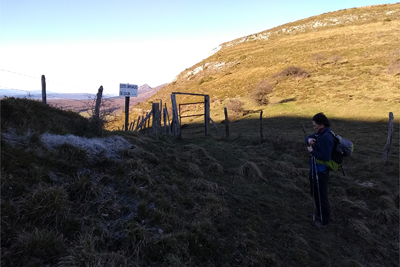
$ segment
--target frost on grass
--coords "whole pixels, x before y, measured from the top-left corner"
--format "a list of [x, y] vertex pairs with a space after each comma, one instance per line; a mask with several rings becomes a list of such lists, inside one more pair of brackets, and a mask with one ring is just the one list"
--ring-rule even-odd
[[[115, 159], [119, 158], [119, 151], [133, 147], [130, 143], [120, 136], [112, 136], [105, 138], [86, 138], [73, 135], [60, 135], [45, 133], [40, 136], [40, 141], [49, 149], [53, 149], [64, 144], [68, 144], [83, 149], [87, 152], [88, 156], [92, 158], [98, 155], [103, 155], [110, 159]], [[2, 137], [4, 141], [13, 146], [22, 146], [29, 147], [29, 145], [32, 141], [32, 133], [29, 131], [19, 136], [14, 129], [10, 129], [6, 132], [2, 133]]]
[[119, 156], [119, 151], [125, 149], [130, 148], [132, 145], [120, 136], [113, 136], [105, 138], [88, 138], [80, 137], [73, 135], [57, 135], [46, 133], [41, 136], [41, 142], [51, 149], [59, 146], [66, 143], [79, 148], [86, 150], [89, 156], [94, 156], [105, 152], [105, 156], [111, 159], [118, 158]]

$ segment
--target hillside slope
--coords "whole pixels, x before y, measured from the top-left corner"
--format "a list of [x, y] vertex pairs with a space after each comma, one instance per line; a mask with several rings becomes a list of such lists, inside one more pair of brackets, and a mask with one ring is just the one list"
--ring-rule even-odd
[[[345, 163], [346, 177], [339, 172], [331, 172], [330, 197], [334, 220], [326, 230], [317, 230], [310, 225], [311, 220], [306, 216], [312, 209], [308, 177], [308, 156], [302, 140], [300, 126], [293, 137], [288, 132], [306, 118], [281, 117], [264, 121], [269, 127], [261, 141], [257, 136], [228, 139], [203, 138], [178, 140], [164, 136], [150, 136], [139, 133], [113, 131], [94, 134], [89, 126], [89, 121], [73, 112], [62, 111], [33, 100], [8, 98], [1, 100], [1, 266], [238, 266], [399, 266], [399, 179], [399, 131], [396, 123], [392, 149], [386, 166], [381, 163], [381, 150], [386, 140], [387, 124], [334, 120], [335, 129], [346, 129], [346, 136], [355, 142], [356, 151]], [[247, 132], [256, 132], [246, 127]]]
[[[151, 109], [151, 102], [161, 100], [169, 105], [171, 92], [184, 92], [210, 95], [212, 103], [216, 103], [211, 110], [214, 121], [223, 121], [222, 110], [231, 99], [239, 99], [246, 109], [263, 109], [266, 116], [287, 115], [295, 114], [308, 116], [322, 110], [332, 117], [381, 120], [391, 111], [398, 115], [400, 96], [400, 30], [400, 3], [395, 4], [363, 7], [332, 12], [290, 23], [256, 34], [251, 35], [222, 44], [213, 55], [180, 73], [174, 82], [170, 83], [147, 101], [136, 106], [145, 110]], [[270, 106], [254, 104], [251, 94], [263, 79], [274, 87], [273, 93], [269, 95]], [[307, 73], [309, 77], [299, 77], [287, 71], [289, 67], [297, 67]], [[179, 103], [198, 102], [199, 98], [180, 96], [176, 99]]]

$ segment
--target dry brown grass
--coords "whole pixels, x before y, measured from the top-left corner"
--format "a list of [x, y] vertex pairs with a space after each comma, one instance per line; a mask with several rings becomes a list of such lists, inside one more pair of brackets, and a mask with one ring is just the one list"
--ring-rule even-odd
[[395, 61], [391, 62], [387, 69], [387, 73], [391, 75], [400, 75], [400, 59], [399, 59]]
[[[299, 66], [309, 74], [310, 78], [298, 80], [287, 79], [279, 80], [269, 98], [270, 105], [264, 107], [264, 114], [271, 116], [282, 114], [312, 115], [317, 110], [322, 110], [336, 117], [380, 120], [386, 116], [389, 110], [396, 113], [400, 97], [399, 88], [399, 75], [389, 74], [385, 71], [392, 62], [397, 59], [398, 51], [400, 21], [397, 14], [400, 4], [360, 8], [334, 12], [277, 27], [277, 33], [268, 40], [260, 40], [238, 43], [222, 50], [179, 74], [176, 81], [166, 86], [153, 97], [136, 107], [149, 110], [152, 99], [161, 99], [170, 107], [170, 94], [174, 91], [209, 94], [211, 99], [215, 99], [222, 103], [227, 99], [240, 98], [246, 110], [258, 109], [253, 102], [248, 100], [248, 94], [260, 81], [270, 79], [275, 74], [291, 66]], [[282, 33], [283, 28], [312, 24], [328, 18], [337, 18], [340, 24], [336, 25], [332, 24], [311, 30], [299, 31], [295, 33]], [[223, 120], [223, 105], [214, 104], [211, 111], [214, 122]], [[192, 77], [188, 80], [186, 74], [195, 68], [205, 65], [209, 66]], [[325, 55], [326, 60], [319, 62], [317, 69], [312, 59], [313, 55]], [[357, 16], [372, 15], [364, 20], [348, 21], [350, 14]], [[190, 96], [178, 96], [178, 103], [192, 102]], [[384, 99], [385, 105], [376, 105], [376, 96]], [[352, 95], [348, 98], [341, 98], [331, 101], [335, 95]], [[297, 99], [286, 103], [285, 99]], [[222, 66], [213, 68], [218, 62]], [[284, 105], [274, 105], [274, 103], [284, 103]], [[383, 20], [390, 17], [390, 21]]]

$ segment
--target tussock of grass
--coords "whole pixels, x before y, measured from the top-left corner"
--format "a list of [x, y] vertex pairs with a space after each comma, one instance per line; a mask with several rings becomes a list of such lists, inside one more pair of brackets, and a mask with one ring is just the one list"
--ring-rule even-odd
[[68, 194], [63, 187], [50, 187], [40, 186], [31, 193], [25, 196], [17, 203], [20, 207], [21, 219], [27, 223], [31, 223], [35, 225], [63, 226], [70, 215], [70, 203]]
[[198, 177], [203, 177], [204, 175], [199, 166], [195, 164], [190, 163], [186, 164], [188, 165], [188, 172], [191, 176]]
[[[64, 237], [53, 230], [51, 231], [44, 229], [37, 229], [37, 228], [29, 232], [20, 232], [11, 248], [12, 253], [8, 252], [9, 253], [2, 253], [2, 264], [10, 266], [38, 266], [43, 263], [50, 264], [57, 262], [57, 259], [65, 253], [66, 246]], [[44, 263], [41, 259], [47, 259]]]
[[208, 168], [209, 171], [217, 173], [223, 173], [224, 171], [224, 169], [222, 165], [218, 163], [213, 163], [209, 165]]
[[256, 180], [260, 179], [266, 181], [267, 181], [263, 176], [262, 172], [261, 171], [255, 163], [251, 162], [246, 162], [240, 166], [239, 169], [239, 175], [247, 179], [252, 180]]

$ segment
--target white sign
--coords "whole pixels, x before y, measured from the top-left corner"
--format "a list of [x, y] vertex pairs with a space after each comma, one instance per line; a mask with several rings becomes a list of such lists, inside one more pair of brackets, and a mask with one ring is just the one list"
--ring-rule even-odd
[[120, 83], [120, 90], [119, 94], [120, 96], [131, 97], [137, 97], [138, 91], [138, 85], [130, 84], [124, 84]]

